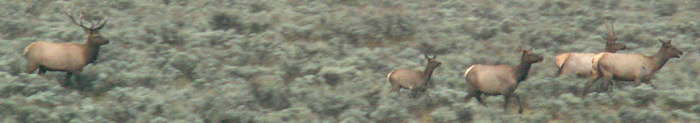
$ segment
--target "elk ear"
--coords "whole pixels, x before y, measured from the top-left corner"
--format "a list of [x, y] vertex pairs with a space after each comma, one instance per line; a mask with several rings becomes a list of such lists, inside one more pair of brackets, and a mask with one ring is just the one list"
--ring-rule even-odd
[[531, 50], [522, 50], [523, 54], [530, 54], [532, 52], [533, 48], [529, 49]]
[[664, 42], [661, 38], [657, 39], [664, 45], [668, 44], [668, 42]]
[[432, 58], [426, 54], [424, 54], [424, 57], [427, 59], [432, 60], [430, 59], [435, 59], [437, 55], [433, 54], [432, 57]]
[[518, 46], [518, 51], [520, 52], [524, 52], [523, 48], [521, 47], [523, 46]]

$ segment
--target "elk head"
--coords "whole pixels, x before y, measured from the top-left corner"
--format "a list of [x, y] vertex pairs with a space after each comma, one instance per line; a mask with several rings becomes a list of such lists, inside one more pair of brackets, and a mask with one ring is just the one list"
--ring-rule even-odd
[[434, 56], [431, 58], [427, 55], [424, 55], [424, 57], [428, 60], [428, 64], [426, 68], [434, 68], [432, 69], [439, 67], [441, 64], [441, 62], [440, 62], [435, 59], [436, 57], [436, 55], [432, 55]]
[[519, 49], [522, 53], [522, 62], [524, 63], [528, 63], [530, 64], [539, 62], [543, 61], [543, 57], [539, 55], [532, 53], [532, 48], [529, 50], [523, 50], [520, 46]]
[[616, 38], [614, 32], [614, 26], [613, 24], [609, 24], [613, 27], [608, 27], [608, 23], [606, 20], [606, 28], [608, 32], [608, 38], [603, 40], [605, 40], [605, 51], [607, 52], [616, 53], [616, 51], [621, 50], [625, 50], [627, 49], [626, 45], [619, 43]]
[[664, 53], [664, 55], [666, 55], [671, 58], [680, 58], [683, 53], [683, 52], [672, 45], [671, 42], [673, 40], [669, 40], [666, 42], [664, 41], [659, 38], [659, 40], [662, 44], [662, 47], [660, 53]]

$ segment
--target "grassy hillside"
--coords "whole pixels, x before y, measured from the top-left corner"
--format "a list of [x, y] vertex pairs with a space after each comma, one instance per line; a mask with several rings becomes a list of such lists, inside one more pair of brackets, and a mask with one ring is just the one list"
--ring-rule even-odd
[[[495, 0], [488, 1], [440, 0], [78, 0], [68, 1], [46, 0], [0, 0], [0, 93], [0, 123], [60, 122], [138, 122], [213, 123], [334, 122], [351, 123], [362, 122], [393, 123], [433, 122], [700, 122], [700, 45], [700, 2], [667, 0]], [[631, 48], [621, 53], [655, 54], [661, 46], [657, 38], [673, 40], [673, 45], [684, 51], [682, 58], [670, 60], [652, 79], [656, 90], [647, 85], [633, 87], [631, 82], [622, 82], [624, 89], [615, 88], [610, 97], [596, 84], [586, 99], [579, 98], [586, 79], [568, 75], [555, 79], [554, 55], [566, 52], [603, 52], [603, 38], [607, 37], [605, 21], [614, 22], [618, 40]], [[58, 83], [65, 78], [65, 72], [49, 72], [44, 76], [23, 73], [25, 61], [22, 50], [32, 42], [39, 41], [84, 43], [86, 36], [81, 28], [70, 23], [68, 18], [60, 12], [71, 10], [85, 10], [89, 19], [99, 19], [108, 15], [111, 19], [100, 33], [112, 42], [101, 47], [98, 61], [87, 66], [76, 81], [90, 84], [85, 87], [63, 87]], [[518, 47], [534, 48], [534, 52], [545, 57], [543, 62], [534, 64], [528, 78], [520, 84], [515, 93], [522, 98], [525, 111], [522, 115], [517, 113], [517, 105], [513, 102], [504, 113], [502, 96], [485, 97], [488, 108], [478, 104], [476, 100], [465, 102], [467, 83], [461, 76], [466, 68], [473, 64], [517, 64], [519, 59]], [[390, 86], [385, 75], [395, 68], [422, 70], [427, 63], [423, 57], [426, 52], [436, 55], [442, 66], [436, 69], [432, 78], [435, 86], [428, 90], [433, 101], [420, 96], [414, 97], [406, 90], [389, 94]]]

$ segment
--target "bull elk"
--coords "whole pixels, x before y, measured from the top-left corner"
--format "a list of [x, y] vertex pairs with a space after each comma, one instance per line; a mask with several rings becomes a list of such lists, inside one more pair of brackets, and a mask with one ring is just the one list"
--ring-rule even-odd
[[666, 42], [659, 38], [659, 40], [662, 44], [662, 46], [656, 54], [652, 56], [648, 56], [640, 54], [605, 53], [600, 53], [595, 56], [592, 61], [593, 69], [595, 71], [589, 82], [587, 82], [582, 96], [585, 97], [587, 91], [595, 82], [601, 78], [604, 78], [604, 84], [609, 96], [612, 89], [607, 88], [612, 84], [614, 80], [621, 81], [634, 81], [636, 85], [634, 86], [638, 86], [642, 83], [646, 83], [655, 88], [650, 80], [652, 75], [666, 64], [666, 62], [672, 58], [680, 58], [683, 52], [672, 45], [670, 40]]
[[[555, 62], [558, 68], [556, 76], [560, 76], [564, 74], [568, 74], [571, 73], [576, 75], [579, 77], [590, 77], [592, 74], [592, 66], [591, 62], [593, 58], [597, 53], [564, 53], [557, 56]], [[625, 45], [618, 42], [615, 37], [614, 30], [614, 26], [612, 23], [610, 28], [606, 22], [606, 28], [608, 32], [608, 37], [605, 41], [605, 52], [615, 53], [619, 50], [624, 50], [628, 48]], [[611, 30], [612, 27], [612, 32]]]
[[396, 69], [390, 72], [387, 76], [388, 80], [392, 87], [391, 92], [395, 91], [400, 95], [400, 89], [404, 88], [410, 90], [414, 93], [418, 92], [422, 92], [431, 101], [432, 101], [427, 90], [430, 83], [430, 79], [434, 70], [441, 65], [441, 62], [437, 61], [435, 55], [431, 58], [426, 55], [423, 56], [429, 61], [424, 71], [412, 70], [400, 69]]
[[98, 53], [100, 46], [110, 43], [109, 40], [100, 35], [99, 30], [103, 28], [107, 22], [108, 17], [106, 17], [96, 23], [86, 20], [92, 24], [89, 28], [83, 25], [83, 12], [80, 13], [77, 21], [73, 14], [63, 12], [71, 21], [74, 24], [82, 28], [85, 33], [88, 34], [86, 44], [66, 43], [57, 43], [41, 41], [31, 43], [24, 50], [24, 55], [27, 61], [25, 70], [24, 72], [29, 74], [33, 72], [38, 68], [39, 69], [37, 74], [43, 75], [48, 71], [63, 71], [67, 72], [64, 85], [67, 85], [70, 78], [73, 74], [79, 74], [87, 64], [92, 63], [98, 58]]
[[518, 66], [502, 65], [486, 65], [478, 64], [470, 66], [465, 72], [463, 76], [469, 85], [466, 101], [469, 102], [473, 96], [477, 99], [477, 101], [485, 106], [487, 106], [481, 98], [481, 94], [490, 95], [503, 95], [505, 100], [504, 107], [504, 111], [507, 111], [507, 107], [509, 103], [509, 98], [514, 97], [518, 103], [519, 107], [519, 112], [521, 115], [523, 111], [520, 99], [514, 92], [520, 82], [526, 79], [532, 64], [543, 61], [543, 57], [532, 53], [532, 50], [525, 50], [519, 49], [522, 53], [521, 60]]

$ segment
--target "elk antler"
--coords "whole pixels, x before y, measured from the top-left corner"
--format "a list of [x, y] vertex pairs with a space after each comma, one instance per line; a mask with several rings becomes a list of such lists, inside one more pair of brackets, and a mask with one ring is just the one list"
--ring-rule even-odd
[[[72, 23], [79, 26], [84, 29], [87, 30], [99, 30], [104, 27], [107, 22], [107, 21], [109, 18], [109, 16], [107, 16], [101, 20], [97, 21], [97, 23], [91, 22], [93, 21], [87, 21], [91, 23], [91, 25], [89, 28], [87, 27], [83, 24], [83, 20], [85, 20], [83, 14], [86, 12], [82, 11], [78, 14], [78, 18], [77, 22], [74, 15], [72, 11], [70, 14], [67, 12], [63, 12], [63, 14], [64, 14], [70, 18]], [[100, 25], [96, 27], [95, 27], [96, 25]]]
[[607, 40], [605, 41], [608, 43], [612, 43], [616, 42], [616, 40], [614, 32], [614, 25], [613, 23], [609, 24], [612, 26], [610, 27], [608, 27], [608, 21], [606, 21], [606, 29], [608, 33], [609, 36]]
[[83, 23], [83, 15], [82, 13], [84, 12], [82, 12], [77, 16], [79, 16], [79, 20], [77, 22], [73, 14], [70, 14], [66, 12], [63, 12], [64, 14], [70, 18], [72, 23], [81, 27], [84, 29], [89, 30], [90, 28], [84, 26]]
[[99, 30], [104, 27], [107, 22], [107, 21], [109, 18], [109, 16], [106, 16], [106, 17], [99, 21], [98, 20], [98, 25], [101, 21], [101, 24], [97, 27], [93, 29]]

